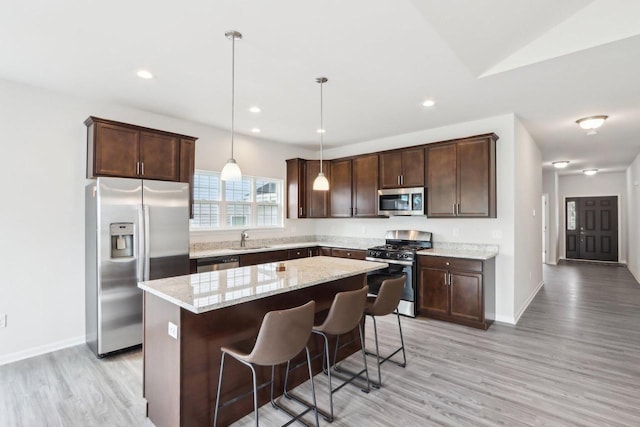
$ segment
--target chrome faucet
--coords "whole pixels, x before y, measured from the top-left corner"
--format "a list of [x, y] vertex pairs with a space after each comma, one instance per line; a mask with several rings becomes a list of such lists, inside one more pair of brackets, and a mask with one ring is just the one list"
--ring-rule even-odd
[[241, 238], [240, 245], [241, 247], [245, 247], [246, 245], [246, 241], [249, 237], [248, 232], [248, 230], [243, 230], [241, 233]]

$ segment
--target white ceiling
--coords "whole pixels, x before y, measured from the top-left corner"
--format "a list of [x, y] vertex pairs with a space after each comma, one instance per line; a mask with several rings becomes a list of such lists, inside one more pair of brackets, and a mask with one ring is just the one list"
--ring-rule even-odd
[[[236, 131], [249, 134], [252, 127], [262, 128], [262, 138], [300, 145], [318, 145], [319, 99], [318, 75], [330, 78], [325, 87], [325, 142], [331, 147], [508, 113], [516, 113], [541, 147], [545, 164], [561, 159], [572, 160], [568, 172], [594, 167], [607, 171], [623, 171], [640, 151], [640, 3], [636, 0], [329, 0], [318, 1], [280, 0], [91, 1], [83, 0], [11, 0], [0, 2], [0, 78], [85, 97], [106, 101], [229, 129], [230, 125], [231, 42], [224, 37], [225, 30], [239, 30], [245, 37], [236, 43]], [[597, 135], [588, 136], [574, 123], [577, 118], [597, 114], [610, 116]], [[134, 75], [139, 68], [149, 68], [157, 77], [147, 82]], [[420, 106], [429, 97], [438, 102], [432, 109]], [[247, 111], [252, 104], [263, 108], [258, 115]]]

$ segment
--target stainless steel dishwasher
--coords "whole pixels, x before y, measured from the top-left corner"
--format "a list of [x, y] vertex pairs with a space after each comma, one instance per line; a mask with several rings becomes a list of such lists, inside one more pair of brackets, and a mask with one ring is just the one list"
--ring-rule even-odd
[[217, 257], [210, 257], [197, 259], [196, 264], [196, 272], [198, 273], [215, 271], [229, 269], [239, 267], [239, 256], [219, 256]]

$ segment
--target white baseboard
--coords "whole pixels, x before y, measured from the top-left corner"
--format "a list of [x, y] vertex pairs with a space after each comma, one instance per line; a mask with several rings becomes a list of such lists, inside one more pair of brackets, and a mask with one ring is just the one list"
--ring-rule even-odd
[[85, 343], [85, 335], [72, 338], [34, 347], [24, 350], [4, 355], [0, 355], [0, 366], [21, 360], [26, 359], [69, 347], [70, 347]]
[[526, 310], [544, 284], [544, 281], [540, 281], [539, 283], [531, 294], [527, 299], [520, 310], [516, 313], [515, 321], [516, 325], [522, 315]]

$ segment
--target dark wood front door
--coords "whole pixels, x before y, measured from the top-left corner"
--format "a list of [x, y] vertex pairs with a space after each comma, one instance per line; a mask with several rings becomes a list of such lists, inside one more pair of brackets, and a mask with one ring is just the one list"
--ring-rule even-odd
[[566, 258], [618, 262], [618, 223], [617, 196], [608, 196], [606, 197], [587, 197], [567, 198], [565, 207], [566, 227]]

